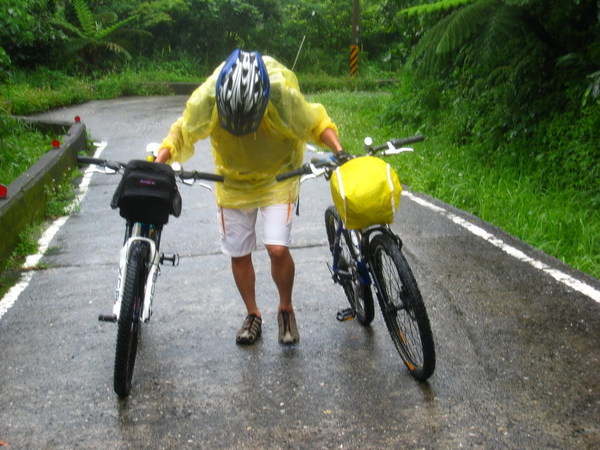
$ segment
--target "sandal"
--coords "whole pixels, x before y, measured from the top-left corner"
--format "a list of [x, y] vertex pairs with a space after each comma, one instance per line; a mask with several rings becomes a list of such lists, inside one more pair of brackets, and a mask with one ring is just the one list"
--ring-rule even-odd
[[294, 312], [283, 311], [278, 313], [279, 337], [279, 344], [290, 345], [298, 343], [300, 339], [299, 334], [296, 323], [295, 318]]
[[249, 345], [254, 344], [261, 334], [261, 329], [262, 319], [255, 315], [248, 315], [245, 319], [243, 324], [236, 336], [236, 343], [242, 345]]
[[262, 321], [260, 317], [253, 315], [248, 315], [244, 321], [244, 323], [240, 329], [235, 336], [235, 340], [236, 344], [247, 345], [254, 344], [260, 336]]

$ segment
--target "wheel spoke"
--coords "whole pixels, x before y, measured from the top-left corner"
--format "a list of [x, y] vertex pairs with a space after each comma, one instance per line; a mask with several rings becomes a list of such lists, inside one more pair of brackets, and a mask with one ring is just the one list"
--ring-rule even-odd
[[407, 262], [393, 239], [386, 235], [378, 235], [373, 238], [370, 250], [374, 274], [377, 279], [380, 290], [379, 301], [386, 324], [396, 348], [408, 369], [415, 378], [423, 380], [429, 377], [433, 373], [435, 365], [435, 352], [428, 317], [418, 288]]

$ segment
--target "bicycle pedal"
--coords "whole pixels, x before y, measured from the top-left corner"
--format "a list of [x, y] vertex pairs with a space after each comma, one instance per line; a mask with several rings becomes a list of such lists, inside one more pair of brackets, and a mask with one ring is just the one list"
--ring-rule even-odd
[[117, 316], [113, 314], [109, 315], [104, 315], [100, 314], [98, 318], [99, 321], [116, 323], [117, 321]]
[[344, 309], [337, 312], [336, 319], [339, 321], [344, 321], [353, 320], [355, 317], [354, 311], [350, 308], [346, 308], [348, 309]]
[[179, 255], [175, 254], [168, 256], [164, 254], [161, 254], [160, 260], [160, 264], [165, 264], [165, 262], [170, 262], [174, 267], [179, 265]]

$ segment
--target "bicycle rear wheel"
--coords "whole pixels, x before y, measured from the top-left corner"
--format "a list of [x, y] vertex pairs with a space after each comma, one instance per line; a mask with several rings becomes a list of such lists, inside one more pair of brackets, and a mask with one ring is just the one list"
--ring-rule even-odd
[[148, 249], [144, 243], [134, 242], [131, 246], [129, 252], [127, 271], [123, 280], [124, 287], [118, 326], [114, 371], [114, 391], [121, 397], [126, 397], [130, 393], [135, 362], [141, 330], [141, 316], [143, 307], [147, 266]]
[[[339, 244], [340, 252], [338, 263], [338, 267], [340, 271], [338, 282], [343, 288], [352, 310], [360, 323], [365, 326], [370, 324], [374, 317], [374, 307], [371, 288], [362, 282], [357, 263], [358, 255], [352, 242], [352, 238], [350, 234], [347, 230], [343, 229]], [[334, 206], [329, 206], [325, 212], [325, 222], [328, 239], [332, 255], [334, 251], [334, 244], [336, 233], [341, 223], [341, 219], [338, 212]]]
[[395, 346], [411, 375], [417, 379], [423, 381], [429, 378], [435, 370], [435, 348], [429, 320], [423, 300], [414, 276], [405, 258], [395, 240], [390, 236], [383, 234], [374, 237], [370, 245], [370, 253], [373, 271], [378, 283], [379, 293], [378, 297], [385, 322]]

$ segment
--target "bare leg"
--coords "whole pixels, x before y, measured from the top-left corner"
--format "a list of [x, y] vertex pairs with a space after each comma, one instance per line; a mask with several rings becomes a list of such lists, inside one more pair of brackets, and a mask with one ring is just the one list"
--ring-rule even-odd
[[275, 245], [266, 245], [271, 261], [271, 271], [272, 277], [277, 287], [280, 299], [279, 306], [279, 311], [293, 312], [292, 298], [292, 294], [295, 272], [295, 265], [288, 247]]
[[255, 291], [255, 273], [251, 254], [241, 257], [231, 257], [232, 273], [238, 289], [247, 309], [248, 315], [255, 315], [258, 317], [262, 317], [256, 302]]

